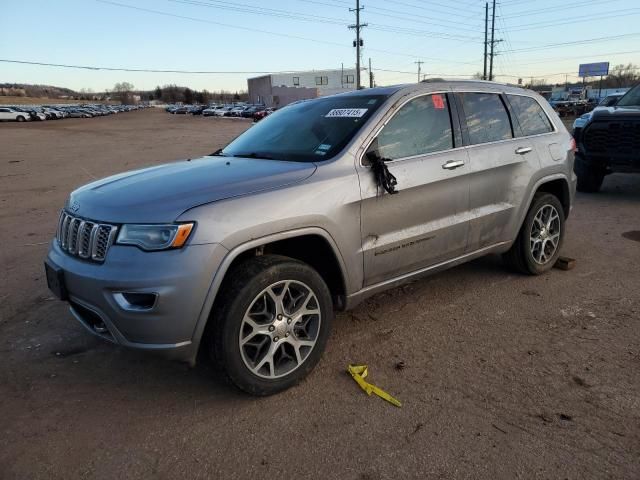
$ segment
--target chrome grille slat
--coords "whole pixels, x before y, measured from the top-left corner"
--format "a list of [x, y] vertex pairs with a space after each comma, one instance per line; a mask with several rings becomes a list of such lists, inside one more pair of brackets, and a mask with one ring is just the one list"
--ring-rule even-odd
[[61, 249], [65, 251], [70, 255], [99, 262], [104, 261], [109, 248], [114, 243], [117, 230], [117, 226], [106, 224], [102, 224], [71, 215], [65, 211], [62, 211], [60, 217], [56, 234], [57, 241]]
[[68, 229], [71, 218], [70, 216], [65, 214], [65, 216], [64, 220], [62, 224], [61, 233], [60, 243], [61, 247], [65, 250], [67, 249]]

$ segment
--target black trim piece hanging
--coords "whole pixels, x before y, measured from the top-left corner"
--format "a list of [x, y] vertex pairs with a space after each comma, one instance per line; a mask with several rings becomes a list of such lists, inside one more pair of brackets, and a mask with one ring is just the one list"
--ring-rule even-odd
[[373, 152], [369, 152], [367, 155], [368, 160], [370, 161], [371, 167], [375, 177], [377, 185], [383, 188], [388, 194], [397, 194], [398, 192], [396, 189], [397, 181], [396, 177], [390, 172], [385, 162], [390, 160], [385, 158], [382, 158]]

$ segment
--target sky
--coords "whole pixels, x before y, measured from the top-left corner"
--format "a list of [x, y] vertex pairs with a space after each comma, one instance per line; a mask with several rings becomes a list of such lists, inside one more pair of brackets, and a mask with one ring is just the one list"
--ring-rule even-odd
[[[111, 89], [116, 82], [129, 82], [140, 90], [171, 84], [210, 90], [246, 90], [246, 78], [265, 72], [347, 68], [355, 65], [354, 32], [346, 27], [355, 22], [355, 0], [33, 0], [3, 1], [0, 34], [0, 59], [5, 60], [113, 68], [218, 72], [201, 74], [187, 73], [131, 72], [68, 68], [0, 62], [0, 82], [43, 84], [97, 91]], [[496, 52], [494, 70], [497, 80], [516, 84], [518, 78], [537, 78], [559, 83], [577, 80], [578, 64], [591, 62], [630, 63], [640, 64], [640, 0], [500, 0], [496, 8]], [[416, 82], [418, 60], [426, 77], [468, 77], [483, 70], [484, 0], [361, 0], [361, 22], [369, 24], [361, 31], [364, 44], [361, 56], [366, 67], [370, 57], [377, 85]]]

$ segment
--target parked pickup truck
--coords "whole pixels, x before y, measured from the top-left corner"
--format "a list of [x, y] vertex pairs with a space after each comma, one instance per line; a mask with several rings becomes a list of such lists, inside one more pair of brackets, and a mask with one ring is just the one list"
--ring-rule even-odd
[[633, 173], [640, 172], [640, 84], [638, 84], [617, 101], [616, 106], [597, 108], [581, 127], [577, 125], [573, 132], [578, 147], [575, 163], [575, 169], [578, 179], [577, 187], [579, 191], [590, 192], [597, 192], [600, 188], [606, 175], [612, 173]]
[[159, 352], [193, 363], [199, 352], [208, 353], [237, 387], [252, 394], [267, 395], [288, 388], [308, 374], [320, 359], [328, 338], [335, 311], [353, 308], [372, 294], [490, 253], [502, 253], [508, 266], [525, 274], [539, 275], [552, 268], [560, 252], [575, 191], [573, 139], [546, 101], [534, 92], [506, 85], [477, 81], [439, 82], [367, 89], [295, 103], [274, 112], [212, 155], [124, 173], [91, 183], [72, 192], [59, 216], [56, 237], [52, 242], [44, 265], [49, 288], [70, 305], [71, 312], [89, 332], [124, 346]]

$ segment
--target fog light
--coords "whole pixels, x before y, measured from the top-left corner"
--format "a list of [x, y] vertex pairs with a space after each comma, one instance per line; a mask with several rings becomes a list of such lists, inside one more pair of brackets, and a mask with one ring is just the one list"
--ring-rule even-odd
[[148, 310], [152, 309], [155, 305], [158, 295], [157, 293], [133, 292], [119, 292], [114, 294], [114, 298], [120, 307], [125, 310], [135, 311]]

